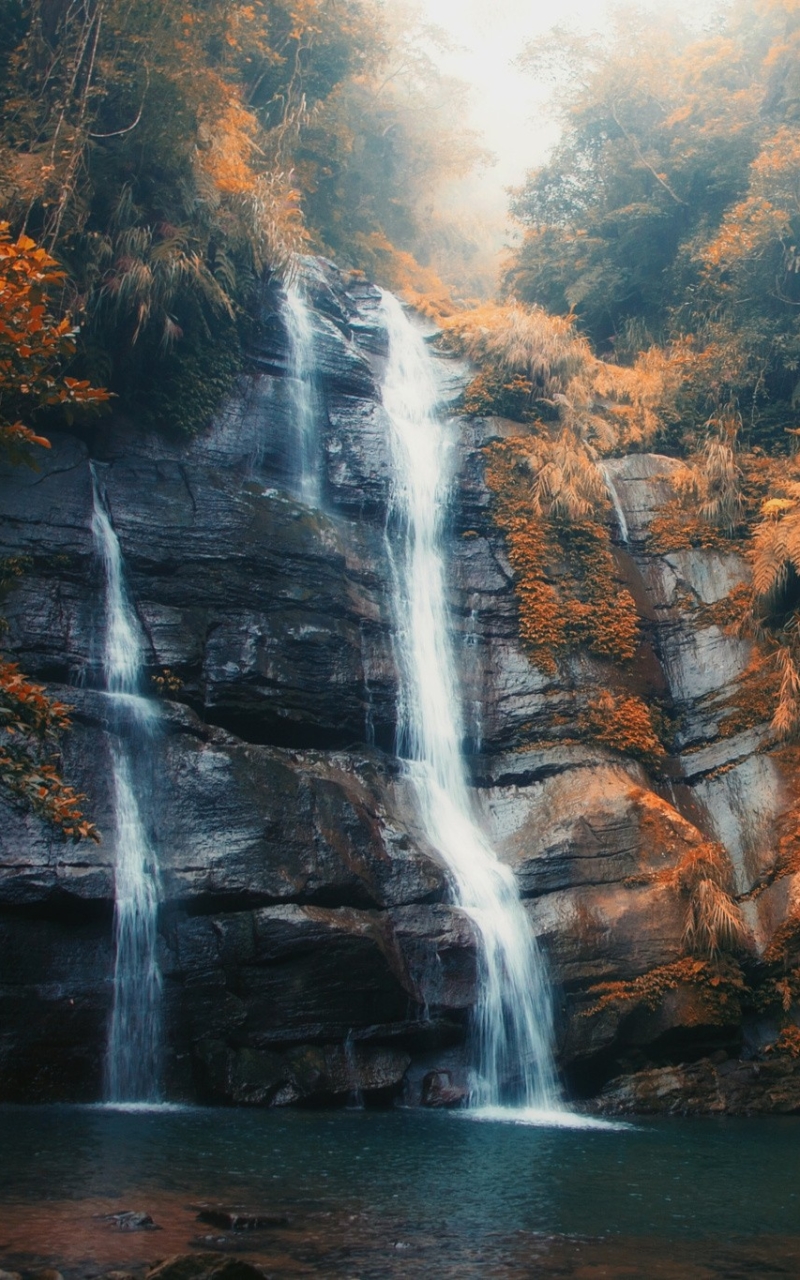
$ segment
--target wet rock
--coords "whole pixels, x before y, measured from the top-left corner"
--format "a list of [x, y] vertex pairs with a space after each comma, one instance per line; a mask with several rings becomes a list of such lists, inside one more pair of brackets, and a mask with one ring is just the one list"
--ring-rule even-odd
[[240, 1258], [225, 1258], [213, 1253], [198, 1253], [174, 1255], [155, 1266], [147, 1274], [147, 1280], [264, 1280], [265, 1273], [262, 1269], [250, 1262]]
[[340, 1101], [354, 1093], [371, 1094], [398, 1090], [412, 1058], [405, 1049], [365, 1043], [346, 1048], [341, 1044], [313, 1045], [296, 1045], [282, 1052], [249, 1047], [231, 1047], [223, 1041], [200, 1040], [196, 1048], [199, 1061], [202, 1093], [213, 1100], [246, 1105], [283, 1106], [305, 1100]]
[[410, 1053], [401, 1048], [356, 1044], [348, 1050], [339, 1045], [327, 1046], [310, 1046], [291, 1050], [288, 1056], [293, 1077], [301, 1096], [340, 1098], [356, 1093], [378, 1093], [397, 1090], [411, 1061]]
[[423, 1078], [422, 1085], [421, 1105], [430, 1108], [453, 1108], [465, 1105], [469, 1098], [469, 1092], [467, 1088], [454, 1082], [451, 1072], [442, 1070], [430, 1072]]
[[721, 1062], [708, 1058], [694, 1063], [650, 1069], [610, 1081], [594, 1101], [593, 1109], [603, 1114], [726, 1114], [733, 1115], [756, 1114], [800, 1114], [800, 1060], [777, 1058], [770, 1061], [745, 1062], [724, 1057]]
[[327, 493], [336, 507], [368, 519], [385, 517], [391, 486], [390, 424], [383, 406], [373, 400], [339, 396], [331, 400], [328, 406], [328, 429], [325, 436], [325, 483]]
[[[399, 695], [385, 517], [392, 476], [387, 423], [375, 384], [386, 349], [378, 291], [319, 260], [305, 263], [318, 343], [323, 510], [310, 510], [292, 492], [293, 400], [279, 295], [267, 289], [247, 373], [208, 429], [186, 446], [113, 420], [92, 438], [56, 435], [37, 472], [0, 470], [0, 555], [30, 555], [30, 568], [7, 594], [5, 648], [75, 707], [73, 729], [64, 741], [64, 771], [91, 799], [91, 813], [106, 837], [100, 847], [67, 846], [18, 811], [4, 811], [0, 837], [0, 1096], [18, 1101], [99, 1097], [112, 977], [113, 829], [108, 702], [98, 690], [104, 579], [92, 546], [90, 452], [102, 476], [145, 640], [148, 678], [169, 668], [178, 683], [163, 709], [150, 760], [137, 759], [135, 779], [161, 862], [160, 962], [164, 976], [168, 1088], [179, 1096], [254, 1105], [341, 1101], [355, 1088], [382, 1097], [447, 1098], [451, 1051], [462, 1046], [478, 978], [474, 928], [449, 902], [449, 877], [423, 834], [411, 786], [392, 753]], [[583, 1064], [596, 1081], [668, 1054], [704, 1055], [716, 1036], [728, 1052], [741, 1024], [741, 1009], [726, 1019], [686, 990], [673, 991], [655, 1010], [638, 1002], [593, 1013], [598, 982], [627, 982], [682, 955], [686, 905], [671, 873], [699, 840], [719, 839], [730, 853], [736, 892], [767, 886], [745, 909], [762, 952], [793, 906], [792, 881], [770, 883], [776, 820], [794, 798], [793, 770], [774, 756], [762, 726], [725, 737], [725, 706], [750, 656], [748, 644], [708, 621], [707, 610], [747, 576], [739, 557], [694, 549], [654, 557], [647, 543], [648, 526], [671, 493], [676, 461], [642, 454], [609, 462], [631, 535], [617, 558], [641, 608], [649, 656], [623, 677], [674, 711], [677, 751], [672, 789], [628, 758], [578, 742], [577, 716], [592, 690], [621, 674], [580, 653], [549, 674], [536, 670], [521, 646], [513, 570], [491, 515], [483, 445], [519, 432], [519, 425], [496, 419], [461, 420], [456, 430], [458, 463], [446, 549], [455, 654], [462, 682], [464, 731], [477, 806], [499, 856], [513, 868], [550, 967], [563, 1064]], [[465, 371], [451, 364], [443, 394], [452, 399]]]
[[279, 1214], [259, 1212], [255, 1213], [221, 1208], [203, 1208], [198, 1213], [198, 1220], [211, 1226], [225, 1230], [242, 1231], [258, 1231], [278, 1227], [285, 1227], [289, 1225], [288, 1216]]

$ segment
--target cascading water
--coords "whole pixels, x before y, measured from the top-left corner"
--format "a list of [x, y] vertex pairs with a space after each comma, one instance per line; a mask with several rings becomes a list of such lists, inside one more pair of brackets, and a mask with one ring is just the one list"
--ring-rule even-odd
[[611, 499], [617, 521], [621, 541], [627, 545], [629, 541], [629, 531], [626, 516], [620, 500], [619, 495], [609, 470], [605, 464], [600, 464], [600, 470], [604, 480], [608, 494]]
[[473, 817], [462, 749], [461, 700], [449, 629], [441, 539], [453, 451], [452, 429], [436, 417], [436, 391], [432, 360], [397, 300], [386, 293], [382, 309], [389, 340], [389, 353], [382, 398], [391, 422], [395, 483], [390, 526], [399, 536], [390, 549], [395, 570], [395, 606], [402, 687], [399, 711], [398, 754], [405, 758], [427, 834], [449, 867], [455, 903], [473, 920], [479, 941], [480, 973], [475, 1019], [476, 1059], [471, 1105], [487, 1109], [510, 1104], [540, 1113], [560, 1110], [552, 1052], [552, 1015], [542, 960], [510, 869], [501, 864]]
[[319, 478], [317, 460], [317, 438], [318, 396], [316, 382], [316, 360], [312, 314], [300, 281], [294, 277], [287, 285], [283, 307], [283, 318], [289, 342], [289, 382], [296, 432], [296, 476], [298, 497], [309, 505], [317, 505], [319, 493]]
[[158, 710], [154, 702], [140, 695], [143, 656], [141, 629], [125, 588], [121, 549], [94, 469], [92, 473], [94, 499], [92, 533], [105, 570], [105, 619], [103, 667], [105, 689], [111, 708], [112, 741], [111, 754], [114, 811], [115, 877], [115, 953], [114, 992], [106, 1059], [106, 1100], [113, 1103], [156, 1102], [161, 1098], [161, 976], [157, 960], [157, 917], [160, 894], [158, 864], [146, 832], [133, 775], [135, 760], [149, 757]]

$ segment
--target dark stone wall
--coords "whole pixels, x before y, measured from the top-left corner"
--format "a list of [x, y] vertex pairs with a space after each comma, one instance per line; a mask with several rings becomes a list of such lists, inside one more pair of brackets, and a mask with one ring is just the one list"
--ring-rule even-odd
[[[89, 1100], [100, 1095], [112, 975], [113, 827], [109, 789], [109, 717], [99, 672], [104, 582], [91, 537], [91, 459], [103, 484], [147, 646], [147, 681], [168, 670], [180, 683], [168, 693], [150, 749], [134, 759], [137, 787], [163, 879], [160, 940], [165, 1006], [165, 1072], [169, 1096], [259, 1104], [344, 1100], [355, 1086], [374, 1099], [433, 1096], [432, 1080], [463, 1080], [465, 1022], [477, 981], [470, 922], [448, 904], [446, 874], [420, 828], [410, 788], [392, 752], [397, 696], [386, 519], [392, 464], [378, 381], [385, 349], [375, 289], [318, 263], [314, 295], [319, 368], [321, 508], [311, 511], [291, 496], [292, 403], [277, 296], [265, 291], [259, 336], [238, 390], [205, 433], [179, 444], [116, 419], [82, 435], [58, 435], [35, 471], [16, 467], [0, 477], [0, 555], [27, 556], [28, 568], [4, 602], [6, 651], [76, 708], [63, 747], [65, 773], [90, 799], [89, 810], [106, 837], [100, 846], [67, 844], [17, 810], [4, 810], [0, 834], [0, 1098]], [[713, 598], [742, 566], [712, 564], [707, 552], [679, 564], [646, 553], [646, 524], [670, 482], [665, 460], [614, 463], [634, 538], [619, 554], [621, 575], [638, 574], [656, 677], [696, 730], [679, 797], [667, 795], [630, 759], [578, 742], [569, 725], [604, 672], [583, 654], [549, 677], [534, 669], [519, 646], [513, 575], [490, 515], [481, 447], [516, 428], [502, 421], [463, 421], [448, 540], [450, 598], [477, 808], [501, 855], [513, 865], [554, 978], [562, 1064], [590, 1092], [627, 1065], [739, 1047], [743, 1026], [689, 1000], [587, 1018], [593, 983], [627, 979], [680, 957], [685, 906], [676, 890], [646, 874], [662, 871], [710, 834], [727, 842], [744, 884], [763, 870], [786, 791], [754, 743], [721, 743], [711, 711], [746, 650], [716, 649], [685, 609], [685, 591]], [[740, 853], [730, 814], [757, 794], [762, 810]], [[442, 360], [444, 394], [457, 395], [464, 370]], [[767, 915], [753, 914], [753, 946], [765, 945]], [[778, 927], [787, 907], [772, 896], [768, 928]], [[563, 742], [550, 740], [554, 711], [564, 723]]]

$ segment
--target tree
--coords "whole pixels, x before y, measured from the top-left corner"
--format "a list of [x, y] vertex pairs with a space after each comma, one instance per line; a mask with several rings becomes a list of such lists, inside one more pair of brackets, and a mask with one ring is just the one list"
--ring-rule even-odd
[[[332, 249], [356, 267], [377, 270], [386, 284], [398, 262], [414, 271], [417, 263], [399, 257], [420, 248], [426, 219], [422, 207], [444, 172], [465, 165], [474, 152], [458, 126], [451, 88], [439, 103], [431, 60], [414, 50], [415, 12], [373, 0], [136, 0], [76, 0], [69, 7], [33, 0], [9, 28], [20, 36], [14, 50], [1, 40], [0, 204], [12, 226], [38, 238], [67, 268], [66, 284], [83, 319], [79, 351], [83, 376], [109, 386], [136, 416], [187, 433], [202, 427], [240, 368], [256, 286], [266, 275], [283, 272], [295, 253], [311, 247]], [[12, 12], [16, 0], [0, 0]]]
[[796, 70], [800, 25], [796, 11], [774, 1], [761, 5], [741, 4], [728, 15], [716, 33], [698, 38], [673, 19], [659, 21], [630, 13], [606, 42], [569, 42], [563, 37], [529, 49], [525, 58], [533, 70], [556, 63], [562, 89], [559, 104], [564, 133], [549, 163], [533, 173], [514, 199], [514, 211], [525, 227], [524, 241], [512, 260], [506, 286], [517, 296], [563, 314], [572, 311], [596, 345], [624, 362], [656, 340], [686, 375], [680, 409], [682, 423], [701, 432], [707, 421], [741, 413], [744, 439], [777, 443], [797, 384], [800, 344], [797, 244], [798, 87]]
[[[27, 236], [12, 242], [7, 224], [0, 222], [0, 451], [15, 462], [32, 462], [31, 450], [50, 447], [48, 440], [31, 426], [43, 413], [58, 411], [70, 418], [75, 412], [102, 408], [110, 394], [62, 373], [62, 361], [74, 354], [76, 330], [68, 318], [58, 319], [49, 308], [48, 289], [63, 282], [64, 275], [50, 255]], [[84, 799], [63, 781], [56, 763], [57, 736], [69, 726], [68, 707], [48, 696], [44, 687], [29, 680], [15, 664], [0, 657], [0, 794], [31, 809], [71, 839], [100, 839], [94, 825], [84, 817], [80, 806]], [[17, 564], [5, 565], [6, 577], [18, 569]]]

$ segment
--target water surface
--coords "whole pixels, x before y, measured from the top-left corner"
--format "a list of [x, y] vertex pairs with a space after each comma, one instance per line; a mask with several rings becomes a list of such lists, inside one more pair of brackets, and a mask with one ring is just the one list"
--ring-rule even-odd
[[[626, 1128], [576, 1130], [480, 1121], [458, 1114], [171, 1109], [150, 1111], [54, 1107], [0, 1109], [0, 1265], [23, 1271], [56, 1263], [69, 1275], [89, 1276], [120, 1267], [139, 1273], [147, 1263], [194, 1247], [258, 1258], [275, 1280], [298, 1276], [503, 1278], [546, 1276], [691, 1277], [800, 1275], [800, 1129], [795, 1119], [709, 1119], [642, 1121]], [[288, 1224], [250, 1233], [214, 1230], [197, 1219], [204, 1204], [286, 1216]], [[161, 1230], [123, 1233], [100, 1217], [124, 1209], [149, 1212]]]

